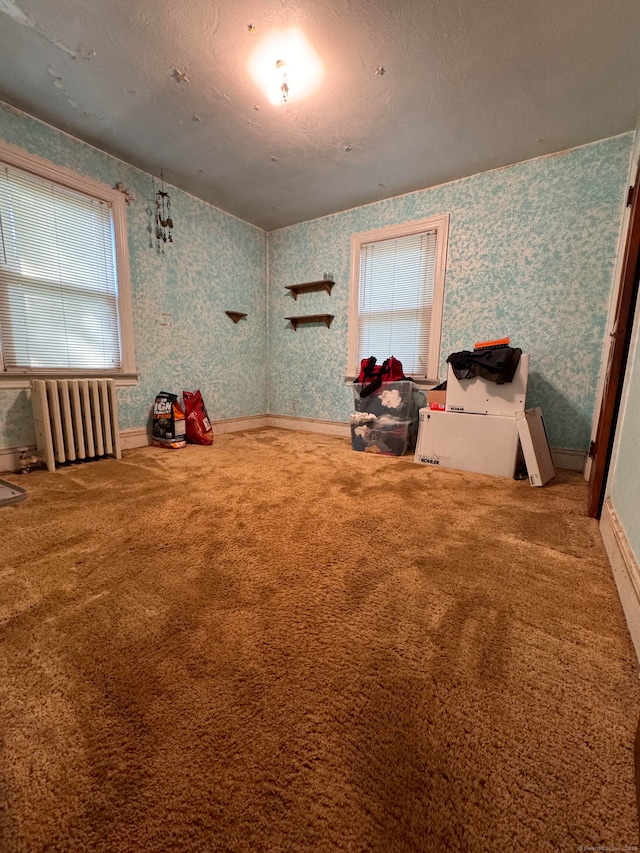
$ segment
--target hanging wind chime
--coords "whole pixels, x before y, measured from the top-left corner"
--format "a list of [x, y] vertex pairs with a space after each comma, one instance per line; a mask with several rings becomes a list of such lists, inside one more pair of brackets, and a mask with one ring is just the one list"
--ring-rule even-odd
[[163, 249], [163, 244], [168, 242], [173, 243], [171, 232], [173, 226], [173, 221], [171, 217], [171, 203], [169, 193], [164, 190], [164, 170], [161, 168], [161, 189], [156, 192], [155, 200], [156, 210], [156, 236], [158, 243], [158, 250]]

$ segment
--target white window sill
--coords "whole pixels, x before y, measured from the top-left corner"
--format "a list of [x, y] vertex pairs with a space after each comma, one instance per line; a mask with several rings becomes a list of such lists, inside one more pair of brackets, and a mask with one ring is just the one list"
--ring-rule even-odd
[[105, 372], [77, 371], [64, 371], [58, 370], [27, 373], [0, 373], [0, 390], [15, 390], [30, 389], [31, 381], [37, 379], [73, 379], [112, 378], [117, 387], [138, 385], [139, 373], [121, 373], [117, 374]]
[[[441, 380], [437, 379], [419, 378], [413, 378], [409, 377], [414, 384], [421, 388], [432, 388], [440, 384]], [[352, 375], [353, 376], [345, 376], [344, 381], [346, 385], [350, 385], [354, 383], [357, 377]]]

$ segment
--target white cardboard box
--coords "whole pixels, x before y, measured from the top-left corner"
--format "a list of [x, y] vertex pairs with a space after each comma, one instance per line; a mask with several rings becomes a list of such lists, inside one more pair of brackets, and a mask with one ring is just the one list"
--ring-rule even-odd
[[555, 476], [556, 472], [540, 407], [535, 407], [522, 412], [517, 412], [516, 419], [520, 440], [529, 477], [529, 481], [532, 486], [542, 486]]
[[519, 443], [517, 422], [513, 414], [506, 416], [492, 416], [432, 410], [424, 408], [420, 410], [419, 431], [414, 459], [416, 463], [511, 478], [515, 473]]
[[458, 380], [455, 376], [452, 367], [448, 365], [446, 400], [446, 412], [489, 414], [506, 416], [525, 409], [530, 355], [522, 353], [512, 382], [500, 385], [478, 376], [468, 379]]

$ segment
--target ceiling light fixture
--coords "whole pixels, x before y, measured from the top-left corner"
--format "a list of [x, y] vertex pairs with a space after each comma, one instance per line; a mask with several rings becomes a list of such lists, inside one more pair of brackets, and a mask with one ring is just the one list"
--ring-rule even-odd
[[285, 31], [273, 32], [259, 43], [249, 58], [248, 67], [252, 77], [274, 106], [296, 102], [308, 97], [320, 84], [323, 74], [323, 66], [318, 56], [309, 42], [299, 29], [292, 28]]
[[288, 102], [289, 91], [287, 69], [287, 64], [285, 60], [280, 59], [276, 61], [276, 68], [282, 75], [282, 82], [280, 88], [282, 95], [283, 102]]

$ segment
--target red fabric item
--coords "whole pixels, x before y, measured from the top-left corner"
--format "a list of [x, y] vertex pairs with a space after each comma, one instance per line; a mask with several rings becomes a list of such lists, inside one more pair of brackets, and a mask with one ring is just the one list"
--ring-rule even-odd
[[199, 389], [193, 392], [183, 391], [183, 397], [185, 409], [186, 425], [186, 442], [203, 445], [212, 445], [213, 441], [213, 432], [202, 396]]
[[360, 393], [360, 397], [366, 397], [378, 389], [383, 382], [388, 382], [401, 381], [407, 379], [404, 374], [402, 365], [399, 360], [392, 356], [384, 361], [381, 365], [376, 364], [377, 359], [373, 356], [367, 359], [362, 359], [361, 364], [360, 372], [356, 382], [363, 386]]

